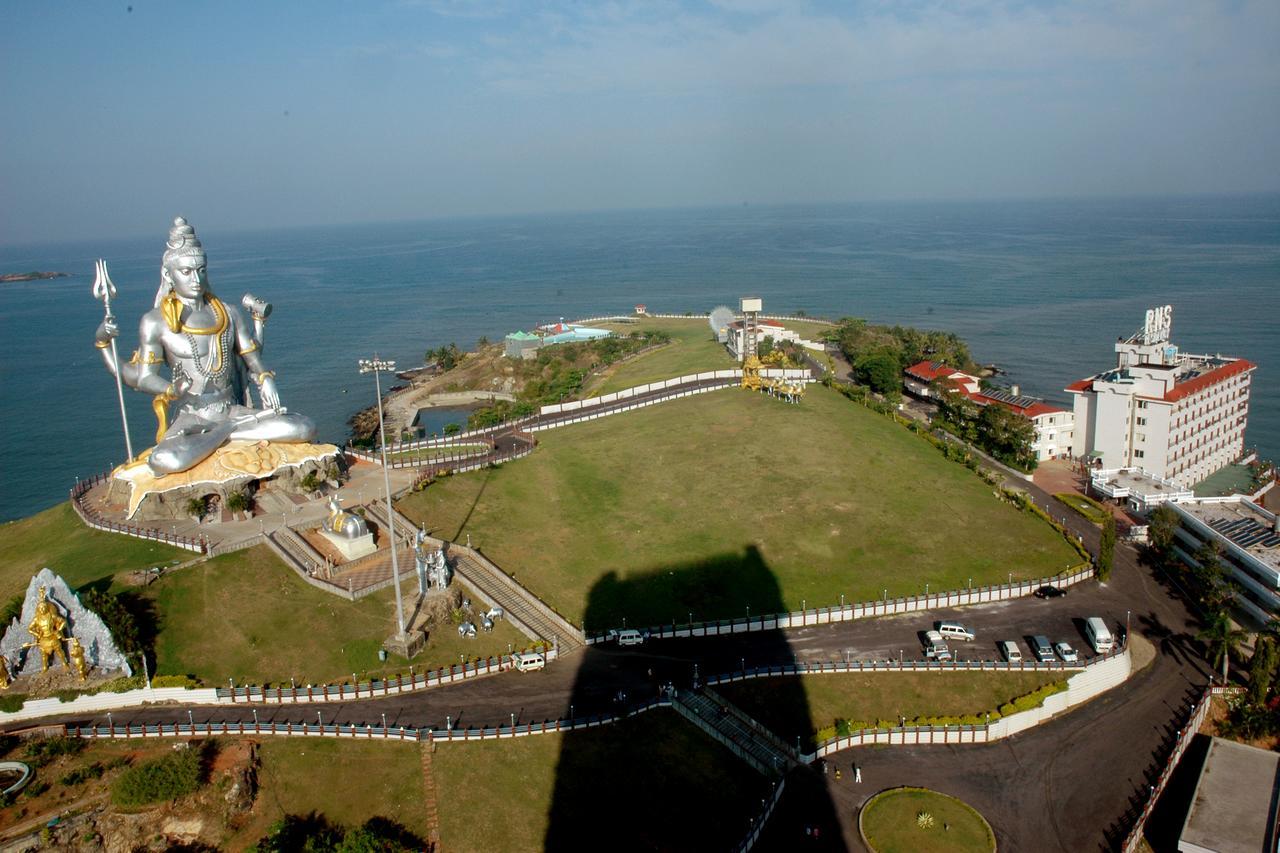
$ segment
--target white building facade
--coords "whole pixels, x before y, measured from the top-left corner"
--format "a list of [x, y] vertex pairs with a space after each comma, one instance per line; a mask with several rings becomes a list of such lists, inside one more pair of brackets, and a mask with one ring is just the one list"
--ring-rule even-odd
[[1116, 343], [1117, 367], [1066, 387], [1074, 397], [1075, 426], [1071, 452], [1074, 456], [1091, 458], [1106, 469], [1136, 467], [1158, 477], [1169, 478], [1190, 486], [1243, 457], [1251, 375], [1257, 366], [1246, 360], [1218, 355], [1194, 355], [1182, 353], [1169, 340], [1172, 309], [1168, 306], [1148, 311], [1143, 331]]

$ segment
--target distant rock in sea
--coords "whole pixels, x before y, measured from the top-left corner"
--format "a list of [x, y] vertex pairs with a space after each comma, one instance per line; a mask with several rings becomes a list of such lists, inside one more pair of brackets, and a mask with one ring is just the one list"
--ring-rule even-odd
[[70, 274], [63, 272], [52, 272], [32, 271], [30, 272], [22, 273], [0, 274], [0, 283], [21, 282], [69, 277]]

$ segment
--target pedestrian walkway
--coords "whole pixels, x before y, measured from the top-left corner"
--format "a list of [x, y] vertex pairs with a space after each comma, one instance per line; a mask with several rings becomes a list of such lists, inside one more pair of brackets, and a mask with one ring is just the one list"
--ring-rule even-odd
[[425, 742], [420, 746], [424, 791], [424, 814], [427, 831], [427, 840], [433, 850], [439, 849], [440, 839], [440, 833], [437, 790], [434, 778], [433, 765], [433, 751], [435, 747], [434, 742]]
[[762, 726], [721, 698], [693, 690], [680, 690], [673, 693], [673, 708], [716, 740], [723, 744], [758, 771], [770, 778], [781, 778], [797, 762], [794, 754], [778, 745], [775, 737], [766, 733]]

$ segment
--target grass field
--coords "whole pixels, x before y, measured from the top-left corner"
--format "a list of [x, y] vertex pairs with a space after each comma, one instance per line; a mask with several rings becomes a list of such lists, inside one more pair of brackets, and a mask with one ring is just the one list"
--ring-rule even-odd
[[997, 500], [989, 486], [895, 423], [816, 385], [798, 407], [739, 390], [718, 391], [596, 421], [541, 433], [536, 453], [496, 469], [451, 477], [403, 500], [400, 508], [444, 538], [471, 538], [485, 553], [573, 621], [595, 630], [619, 624], [624, 615], [632, 625], [727, 617], [789, 609], [871, 599], [922, 592], [926, 583], [938, 590], [1056, 574], [1079, 560], [1071, 547], [1044, 523]]
[[377, 815], [393, 820], [423, 839], [428, 831], [425, 819], [423, 773], [418, 745], [389, 742], [280, 737], [263, 739], [260, 747], [259, 796], [250, 823], [225, 845], [229, 849], [237, 849], [257, 841], [274, 821], [288, 814], [321, 813], [331, 821], [351, 828]]
[[[921, 788], [901, 788], [880, 793], [866, 803], [861, 814], [862, 831], [876, 853], [987, 853], [996, 849], [995, 839], [990, 828], [976, 811], [958, 799]], [[922, 826], [919, 817], [923, 813], [931, 817], [932, 821]]]
[[[734, 368], [735, 363], [724, 346], [713, 339], [707, 319], [703, 318], [674, 319], [666, 318], [652, 318], [633, 324], [608, 323], [599, 325], [621, 334], [647, 329], [665, 332], [672, 337], [672, 343], [617, 367], [599, 378], [584, 390], [584, 397], [610, 393], [642, 384], [705, 371]], [[786, 321], [783, 326], [796, 332], [806, 339], [815, 340], [830, 327], [823, 324], [800, 321]]]
[[195, 556], [190, 552], [129, 537], [92, 530], [81, 523], [68, 501], [27, 518], [0, 525], [0, 603], [25, 592], [32, 576], [46, 566], [63, 577], [72, 588], [124, 571], [168, 564], [172, 561], [185, 561]]
[[[291, 572], [264, 545], [250, 550], [226, 555], [165, 576], [144, 590], [159, 615], [160, 628], [156, 641], [158, 674], [191, 674], [210, 683], [224, 685], [229, 677], [240, 683], [319, 683], [375, 673], [408, 671], [408, 664], [396, 658], [382, 664], [377, 657], [378, 648], [393, 629], [393, 590], [386, 589], [352, 603], [311, 587]], [[529, 641], [506, 622], [499, 619], [493, 631], [469, 640], [459, 637], [450, 625], [433, 633], [425, 650], [413, 660], [416, 671], [459, 663], [460, 653], [470, 658], [506, 652], [509, 642], [523, 648]], [[411, 581], [405, 593], [417, 588]]]
[[[798, 736], [808, 738], [821, 728], [833, 726], [837, 719], [860, 721], [873, 725], [881, 719], [897, 724], [900, 716], [909, 720], [919, 717], [977, 715], [996, 710], [1000, 705], [1060, 679], [1059, 673], [1026, 673], [930, 672], [916, 673], [830, 674], [795, 677], [765, 678], [718, 686], [715, 690], [788, 741]], [[805, 708], [796, 700], [803, 694]]]
[[432, 758], [439, 799], [442, 849], [454, 851], [533, 851], [545, 849], [733, 849], [746, 832], [748, 816], [755, 814], [769, 786], [762, 777], [670, 710], [652, 711], [614, 725], [563, 735], [541, 735], [510, 740], [440, 745]]
[[609, 328], [621, 334], [650, 329], [665, 332], [671, 336], [672, 342], [657, 350], [617, 366], [584, 389], [583, 397], [610, 393], [642, 384], [710, 370], [734, 368], [734, 362], [723, 345], [715, 342], [706, 319], [663, 319], [653, 318], [634, 324], [601, 324], [601, 328]]

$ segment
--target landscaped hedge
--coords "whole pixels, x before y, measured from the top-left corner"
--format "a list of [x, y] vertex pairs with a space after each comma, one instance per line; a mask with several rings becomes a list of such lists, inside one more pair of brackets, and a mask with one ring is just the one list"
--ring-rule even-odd
[[[931, 716], [919, 716], [906, 721], [908, 727], [936, 727], [966, 725], [973, 726], [996, 721], [1006, 716], [1038, 707], [1051, 695], [1068, 690], [1068, 681], [1062, 680], [1044, 686], [1001, 705], [998, 709], [978, 714]], [[834, 725], [818, 729], [814, 735], [815, 741], [820, 744], [838, 737], [845, 737], [861, 730], [886, 730], [898, 727], [898, 722], [880, 719], [873, 724], [862, 720], [837, 719]]]
[[1058, 493], [1054, 497], [1095, 524], [1103, 524], [1110, 511], [1099, 502], [1091, 498], [1075, 493]]

